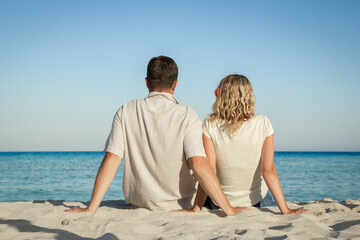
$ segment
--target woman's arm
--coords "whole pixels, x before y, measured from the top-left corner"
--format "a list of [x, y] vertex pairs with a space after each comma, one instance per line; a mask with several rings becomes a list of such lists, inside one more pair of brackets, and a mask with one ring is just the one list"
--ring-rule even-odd
[[266, 138], [263, 145], [262, 150], [261, 161], [261, 165], [262, 175], [280, 210], [284, 214], [298, 214], [311, 211], [304, 209], [289, 209], [286, 203], [284, 195], [281, 186], [276, 169], [275, 168], [273, 160], [274, 160], [274, 134]]

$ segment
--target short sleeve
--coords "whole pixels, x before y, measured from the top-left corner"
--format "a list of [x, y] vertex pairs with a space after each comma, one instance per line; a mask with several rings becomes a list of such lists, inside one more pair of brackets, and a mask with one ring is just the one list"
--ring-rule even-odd
[[122, 158], [124, 155], [124, 138], [122, 124], [122, 108], [120, 108], [115, 115], [113, 121], [112, 128], [107, 140], [104, 148], [104, 152], [109, 152], [114, 154]]
[[189, 113], [189, 123], [186, 130], [184, 138], [184, 149], [185, 155], [187, 160], [192, 157], [197, 156], [207, 157], [206, 156], [203, 146], [202, 137], [202, 123], [200, 119], [196, 113], [192, 110], [190, 110]]
[[210, 133], [210, 124], [208, 120], [209, 119], [205, 119], [203, 123], [202, 130], [202, 132], [206, 137], [211, 138]]
[[264, 120], [265, 132], [266, 137], [268, 137], [272, 135], [273, 133], [274, 135], [274, 130], [270, 121], [266, 116], [264, 116]]

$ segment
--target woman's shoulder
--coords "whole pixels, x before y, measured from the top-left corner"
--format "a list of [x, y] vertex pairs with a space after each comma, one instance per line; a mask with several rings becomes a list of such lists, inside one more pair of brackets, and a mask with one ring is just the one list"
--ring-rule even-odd
[[218, 126], [223, 124], [224, 122], [224, 120], [218, 119], [213, 119], [209, 116], [205, 118], [203, 122], [203, 126], [214, 127], [218, 127]]
[[213, 136], [219, 134], [219, 131], [222, 131], [223, 120], [216, 119], [212, 119], [209, 115], [203, 122], [203, 124], [202, 129], [204, 134], [209, 137], [209, 136]]
[[274, 130], [272, 126], [271, 122], [267, 116], [263, 115], [257, 115], [252, 118], [252, 120], [254, 125], [258, 127], [260, 127], [260, 129], [264, 129], [265, 133], [266, 131], [266, 136], [268, 136], [274, 133]]
[[254, 116], [250, 121], [249, 120], [250, 124], [257, 126], [265, 126], [267, 129], [271, 124], [271, 122], [267, 116], [263, 115], [258, 115]]
[[209, 116], [205, 118], [203, 122], [203, 128], [210, 128], [215, 126], [215, 122], [216, 120], [210, 118], [210, 116]]
[[257, 122], [261, 121], [265, 122], [270, 121], [268, 117], [264, 115], [258, 115], [254, 116], [251, 120], [253, 121], [257, 121]]

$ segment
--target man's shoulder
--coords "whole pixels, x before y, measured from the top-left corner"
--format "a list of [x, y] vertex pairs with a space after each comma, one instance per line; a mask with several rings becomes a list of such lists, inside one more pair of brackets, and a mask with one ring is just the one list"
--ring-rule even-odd
[[140, 102], [144, 102], [144, 99], [132, 99], [134, 100], [130, 100], [124, 103], [124, 105], [130, 105], [135, 104]]
[[199, 116], [198, 114], [195, 110], [190, 107], [186, 105], [177, 104], [177, 106], [179, 109], [180, 110], [185, 112], [187, 114], [185, 115], [191, 118], [199, 118]]
[[126, 102], [118, 108], [117, 112], [116, 113], [116, 114], [121, 116], [125, 110], [126, 113], [127, 110], [132, 108], [137, 105], [140, 101], [144, 101], [141, 99], [133, 99], [135, 100], [131, 100]]
[[[177, 116], [181, 115], [190, 120], [193, 119], [200, 119], [198, 114], [195, 110], [188, 106], [177, 103], [178, 104], [174, 104], [171, 108], [177, 112], [176, 114]], [[144, 99], [135, 99], [126, 102], [119, 108], [118, 113], [119, 111], [122, 115], [123, 112], [126, 113], [135, 109], [140, 106], [142, 106], [146, 108], [146, 100]]]
[[144, 101], [145, 103], [144, 99], [132, 99], [134, 100], [130, 100], [124, 103], [121, 107], [121, 108], [128, 109], [126, 108], [131, 108], [143, 103]]

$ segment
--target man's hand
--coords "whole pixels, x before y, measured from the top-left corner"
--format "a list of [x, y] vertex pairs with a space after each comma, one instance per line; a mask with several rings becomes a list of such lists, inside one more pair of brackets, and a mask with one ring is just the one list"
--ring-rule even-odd
[[251, 210], [251, 209], [245, 206], [246, 207], [233, 207], [232, 210], [233, 213], [228, 215], [229, 216], [235, 215], [239, 213], [244, 210]]
[[[235, 215], [239, 213], [244, 210], [251, 210], [250, 208], [246, 207], [234, 207], [236, 208], [232, 208], [232, 212], [227, 216]], [[198, 208], [194, 208], [190, 210], [186, 209], [182, 209], [170, 211], [173, 212], [199, 212], [202, 210]]]
[[292, 215], [306, 213], [313, 213], [312, 211], [307, 209], [303, 209], [299, 208], [300, 209], [288, 209], [288, 211], [283, 213], [284, 214], [290, 214]]
[[189, 209], [179, 209], [177, 210], [173, 210], [170, 212], [197, 212], [193, 210], [195, 209], [187, 210]]
[[99, 168], [95, 182], [91, 199], [88, 207], [84, 208], [78, 207], [74, 207], [64, 211], [73, 213], [82, 212], [96, 212], [107, 190], [112, 182], [118, 168], [121, 162], [121, 158], [114, 154], [107, 152], [104, 157], [102, 162]]
[[195, 205], [191, 210], [185, 209], [173, 210], [170, 212], [200, 212], [201, 210], [201, 208], [200, 207]]
[[194, 156], [189, 159], [190, 166], [206, 194], [215, 201], [215, 202], [223, 211], [227, 216], [235, 215], [243, 210], [251, 210], [246, 207], [241, 207], [233, 208], [230, 204], [221, 188], [220, 184], [216, 176], [215, 172], [206, 158], [198, 156]]
[[74, 207], [66, 210], [63, 211], [70, 213], [76, 213], [85, 212], [89, 212], [93, 213], [97, 211], [94, 211], [88, 208], [89, 207], [84, 208], [78, 207]]

